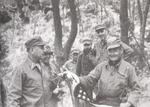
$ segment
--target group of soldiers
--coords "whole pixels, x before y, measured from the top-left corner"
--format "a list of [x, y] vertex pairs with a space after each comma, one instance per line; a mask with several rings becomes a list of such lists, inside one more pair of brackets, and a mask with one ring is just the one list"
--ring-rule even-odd
[[[64, 72], [59, 72], [61, 71], [56, 65], [55, 61], [50, 61], [53, 53], [48, 45], [43, 41], [41, 37], [35, 37], [29, 40], [25, 44], [28, 54], [26, 60], [12, 71], [12, 75], [10, 85], [7, 90], [6, 95], [6, 107], [58, 107], [58, 103], [61, 99], [60, 98], [65, 92], [59, 88], [58, 90], [58, 86], [61, 87], [61, 81], [67, 80], [68, 81], [76, 81], [77, 85], [83, 86], [91, 99], [95, 99], [97, 104], [109, 105], [115, 107], [136, 107], [140, 92], [140, 88], [134, 67], [129, 63], [129, 59], [133, 52], [133, 49], [121, 41], [118, 34], [108, 34], [108, 30], [104, 25], [99, 25], [95, 27], [95, 30], [97, 38], [97, 42], [93, 44], [93, 40], [91, 38], [87, 37], [82, 40], [83, 48], [82, 53], [79, 49], [74, 49], [71, 51], [70, 58], [62, 67], [65, 69]], [[79, 99], [75, 97], [75, 107], [91, 107], [90, 103]]]

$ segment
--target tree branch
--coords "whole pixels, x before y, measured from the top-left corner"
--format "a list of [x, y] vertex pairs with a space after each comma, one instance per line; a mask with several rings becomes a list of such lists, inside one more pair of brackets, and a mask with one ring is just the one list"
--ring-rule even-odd
[[77, 18], [76, 11], [75, 0], [68, 0], [69, 8], [70, 6], [71, 20], [71, 31], [68, 39], [64, 47], [64, 56], [67, 61], [69, 54], [69, 53], [74, 42], [77, 34]]

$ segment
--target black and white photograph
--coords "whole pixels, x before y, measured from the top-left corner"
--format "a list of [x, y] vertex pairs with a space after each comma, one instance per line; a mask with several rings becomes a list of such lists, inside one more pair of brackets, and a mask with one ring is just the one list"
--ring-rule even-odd
[[150, 107], [150, 0], [0, 0], [0, 107]]

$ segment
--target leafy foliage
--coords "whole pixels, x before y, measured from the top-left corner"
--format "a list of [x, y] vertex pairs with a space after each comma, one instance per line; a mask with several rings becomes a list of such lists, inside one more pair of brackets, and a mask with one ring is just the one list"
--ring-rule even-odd
[[[23, 0], [15, 0], [19, 1], [17, 5], [17, 10], [14, 12], [10, 12], [9, 9], [6, 11], [0, 11], [0, 57], [1, 63], [5, 59], [14, 67], [24, 60], [24, 56], [26, 55], [24, 44], [24, 42], [34, 36], [41, 36], [54, 50], [54, 36], [55, 38], [54, 29], [52, 10], [53, 11], [50, 1], [50, 0], [28, 0], [31, 1], [36, 1], [33, 3], [28, 1], [27, 6], [21, 2]], [[114, 32], [118, 30], [113, 28], [117, 27], [117, 29], [120, 25], [119, 19], [120, 5], [120, 0], [116, 0], [103, 2], [107, 0], [76, 0], [78, 23], [78, 33], [72, 48], [77, 48], [82, 50], [80, 42], [81, 39], [86, 36], [92, 37], [94, 42], [98, 41], [95, 35], [95, 29], [94, 29], [96, 25], [101, 23], [105, 23], [110, 30]], [[129, 44], [135, 49], [135, 53], [132, 63], [135, 65], [140, 77], [141, 76], [143, 78], [144, 73], [148, 74], [148, 69], [147, 65], [141, 68], [140, 69], [139, 57], [140, 53], [140, 49], [138, 45], [140, 42], [140, 22], [138, 14], [137, 3], [134, 4], [134, 0], [131, 0], [131, 5], [129, 9], [131, 8], [132, 14], [129, 14], [129, 18], [131, 29], [129, 36]], [[69, 31], [71, 30], [70, 26], [71, 24], [69, 16], [70, 16], [69, 7], [66, 0], [61, 0], [59, 8], [60, 8], [60, 12], [62, 27], [63, 36], [62, 43], [63, 47], [69, 36]], [[150, 44], [150, 32], [149, 34], [150, 28], [150, 17], [149, 19], [150, 14], [148, 14], [147, 21], [146, 32], [144, 42], [144, 51], [146, 56], [146, 60], [150, 60], [149, 55], [150, 57], [150, 48], [149, 50]], [[4, 24], [9, 21], [11, 21], [7, 24]]]

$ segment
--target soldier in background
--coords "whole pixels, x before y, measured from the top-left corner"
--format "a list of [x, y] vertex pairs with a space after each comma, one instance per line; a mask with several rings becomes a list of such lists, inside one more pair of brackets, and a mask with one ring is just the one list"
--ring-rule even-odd
[[[80, 51], [79, 49], [73, 49], [71, 52], [70, 59], [65, 63], [63, 67], [71, 72], [75, 73], [76, 75], [76, 70], [77, 62]], [[74, 106], [72, 107], [79, 107], [79, 100], [77, 99], [73, 96], [73, 91], [72, 93], [73, 87], [72, 88], [71, 83], [68, 83], [68, 85], [70, 89], [70, 93], [68, 94], [70, 94], [72, 99], [72, 103]]]
[[108, 31], [104, 25], [97, 25], [95, 28], [96, 36], [97, 40], [94, 44], [94, 48], [96, 51], [96, 57], [97, 63], [101, 63], [103, 61], [107, 60], [107, 49], [106, 51], [107, 44], [106, 40], [108, 35]]
[[84, 38], [83, 38], [82, 42], [83, 46], [83, 52], [79, 55], [77, 65], [76, 72], [78, 76], [83, 76], [89, 74], [90, 71], [93, 70], [96, 64], [96, 59], [95, 58], [96, 54], [95, 50], [92, 49], [92, 39], [88, 37]]
[[69, 57], [71, 57], [64, 65], [65, 68], [72, 72], [76, 74], [76, 70], [77, 62], [80, 51], [81, 50], [75, 49], [74, 48], [71, 52], [71, 56]]
[[[110, 35], [109, 33], [108, 35], [108, 29], [104, 26], [106, 25], [101, 24], [99, 26], [98, 24], [95, 28], [96, 35], [98, 39], [94, 45], [94, 49], [96, 50], [96, 56], [97, 64], [101, 63], [102, 62], [107, 60], [108, 56], [106, 46], [107, 48], [107, 38], [109, 38], [109, 36], [118, 36], [118, 34], [116, 33], [111, 33], [112, 32], [116, 32], [114, 31], [110, 31]], [[126, 44], [122, 42], [121, 42], [123, 49], [123, 53], [124, 51], [123, 55], [125, 60], [128, 61], [129, 61], [129, 59], [133, 53], [133, 49], [129, 46]]]
[[[85, 76], [89, 74], [90, 72], [91, 71], [95, 68], [96, 64], [96, 54], [95, 50], [92, 49], [92, 39], [87, 37], [85, 39], [84, 37], [82, 41], [83, 47], [83, 52], [79, 55], [77, 64], [76, 73], [78, 76]], [[81, 100], [80, 105], [79, 107], [91, 107], [91, 105], [86, 102], [83, 101], [83, 103]], [[87, 90], [89, 95], [92, 99], [93, 96], [92, 95], [92, 90], [90, 89], [88, 90]]]

